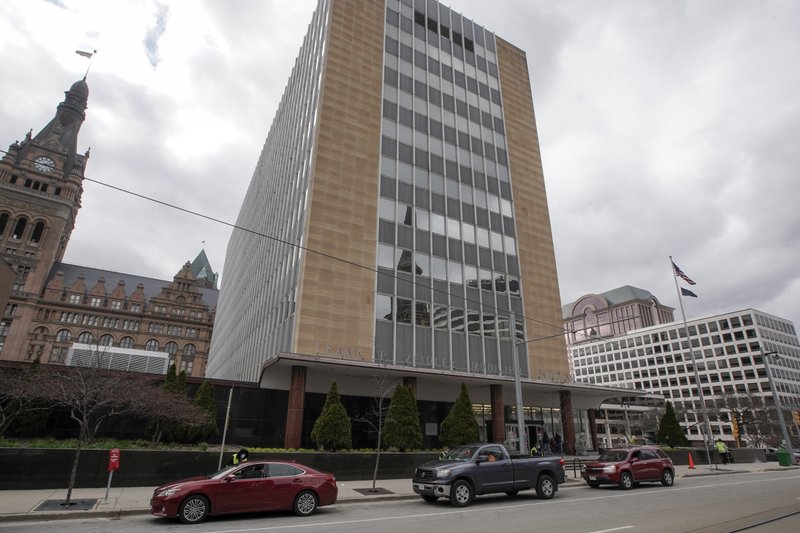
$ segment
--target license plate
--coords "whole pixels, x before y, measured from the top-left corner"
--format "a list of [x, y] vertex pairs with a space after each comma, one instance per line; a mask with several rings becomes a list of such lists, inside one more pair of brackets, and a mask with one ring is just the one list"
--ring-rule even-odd
[[596, 480], [596, 476], [589, 476], [589, 480], [593, 481]]
[[422, 484], [417, 484], [417, 489], [420, 490], [424, 490], [424, 485]]

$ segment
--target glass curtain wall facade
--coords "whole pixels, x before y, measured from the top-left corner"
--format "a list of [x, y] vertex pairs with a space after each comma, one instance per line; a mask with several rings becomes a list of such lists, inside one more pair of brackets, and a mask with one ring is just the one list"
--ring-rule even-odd
[[[384, 363], [475, 373], [514, 375], [512, 333], [524, 339], [523, 314], [510, 171], [494, 34], [433, 0], [388, 0], [386, 7], [377, 260], [378, 273], [375, 306], [376, 361]], [[522, 375], [528, 375], [526, 346], [519, 346]], [[510, 323], [511, 311], [519, 318]]]
[[263, 148], [229, 242], [224, 265], [225, 277], [220, 295], [210, 358], [206, 375], [246, 381], [257, 381], [264, 355], [290, 350], [300, 268], [310, 175], [315, 148], [314, 137], [318, 119], [327, 21], [329, 16], [329, 2], [321, 1], [315, 12]]

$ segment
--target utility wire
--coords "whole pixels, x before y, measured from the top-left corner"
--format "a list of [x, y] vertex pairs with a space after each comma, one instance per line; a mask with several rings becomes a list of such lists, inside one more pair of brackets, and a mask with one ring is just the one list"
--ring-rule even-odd
[[[314, 249], [294, 243], [245, 227], [232, 223], [171, 203], [127, 189], [98, 180], [83, 176], [83, 180], [97, 184], [122, 193], [126, 194], [179, 211], [264, 238], [271, 240], [277, 243], [297, 248], [306, 252], [314, 254], [358, 268], [370, 271], [379, 275], [391, 277], [397, 280], [417, 286], [418, 282], [402, 278], [396, 274], [387, 274], [373, 267], [367, 266]], [[537, 340], [544, 340], [571, 332], [562, 326], [555, 325], [547, 322], [521, 315], [524, 321], [532, 322], [557, 329], [558, 333], [539, 338], [523, 341], [527, 343]], [[495, 307], [464, 297], [465, 302], [473, 303], [498, 312], [503, 311]], [[436, 289], [431, 282], [430, 287], [426, 286], [436, 292], [447, 295], [448, 291]], [[31, 158], [19, 158], [32, 164]], [[9, 151], [0, 149], [0, 152], [8, 155]], [[515, 339], [515, 330], [511, 336]], [[515, 325], [508, 326], [515, 329]]]

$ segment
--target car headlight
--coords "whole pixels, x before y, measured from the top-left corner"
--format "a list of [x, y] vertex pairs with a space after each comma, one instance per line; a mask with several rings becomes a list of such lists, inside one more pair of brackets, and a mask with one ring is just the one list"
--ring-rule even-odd
[[168, 497], [173, 495], [179, 491], [179, 488], [175, 487], [170, 487], [172, 488], [168, 488], [161, 491], [156, 495], [159, 497]]
[[617, 468], [616, 465], [611, 465], [603, 468], [603, 472], [606, 473], [612, 474], [616, 472]]
[[436, 471], [437, 478], [442, 479], [442, 478], [446, 478], [450, 476], [451, 470], [449, 469], [441, 469]]

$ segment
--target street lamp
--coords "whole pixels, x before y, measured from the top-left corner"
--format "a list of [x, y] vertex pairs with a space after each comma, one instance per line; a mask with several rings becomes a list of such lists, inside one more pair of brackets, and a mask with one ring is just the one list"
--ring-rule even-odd
[[783, 437], [786, 444], [786, 448], [790, 459], [790, 464], [794, 463], [794, 456], [790, 438], [787, 431], [787, 427], [784, 420], [779, 395], [772, 377], [769, 361], [770, 356], [775, 356], [776, 360], [780, 358], [780, 353], [773, 351], [769, 352], [762, 352], [762, 354], [768, 379], [772, 393]]

